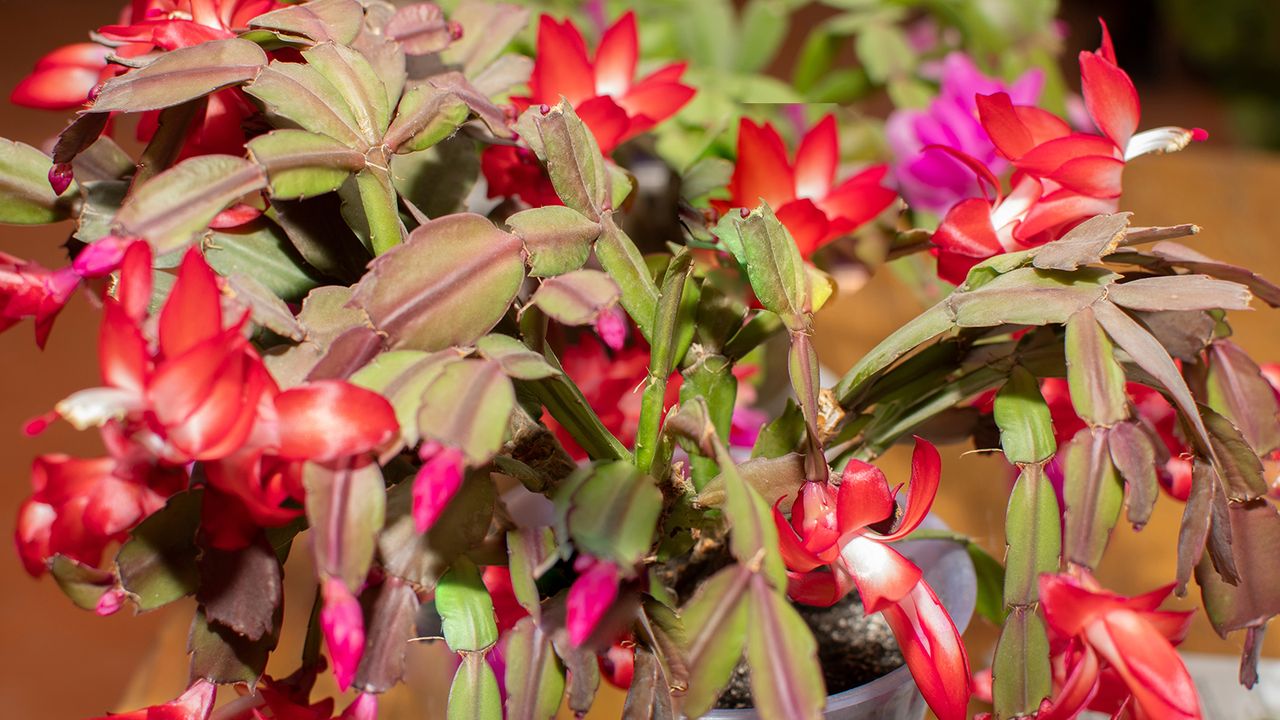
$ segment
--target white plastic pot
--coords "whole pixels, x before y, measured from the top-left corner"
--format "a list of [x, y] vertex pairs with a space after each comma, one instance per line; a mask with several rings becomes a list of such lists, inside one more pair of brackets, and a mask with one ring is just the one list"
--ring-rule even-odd
[[[976, 603], [976, 578], [973, 566], [965, 549], [956, 543], [942, 540], [918, 540], [899, 544], [894, 546], [919, 566], [925, 578], [953, 619], [958, 630], [963, 633], [972, 618]], [[904, 665], [870, 682], [828, 697], [824, 717], [833, 720], [922, 720], [927, 706], [913, 680], [908, 668]], [[705, 715], [708, 720], [746, 720], [759, 717], [753, 709], [720, 709]], [[931, 514], [922, 525], [925, 529], [946, 529], [945, 524]]]

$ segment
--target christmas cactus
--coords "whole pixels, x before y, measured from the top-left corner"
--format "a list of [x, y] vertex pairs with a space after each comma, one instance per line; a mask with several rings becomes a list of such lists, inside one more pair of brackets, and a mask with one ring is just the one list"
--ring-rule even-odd
[[[1206, 138], [1199, 129], [1140, 129], [1139, 97], [1103, 26], [1099, 50], [1079, 54], [1081, 110], [1063, 120], [1063, 83], [1053, 70], [1051, 12], [1038, 7], [1002, 24], [973, 9], [931, 17], [894, 4], [831, 2], [837, 13], [809, 30], [789, 82], [761, 74], [785, 37], [793, 2], [585, 4], [573, 20], [548, 9], [474, 0], [438, 5], [374, 0], [134, 0], [116, 23], [46, 57], [12, 95], [16, 103], [77, 112], [47, 152], [15, 141], [0, 144], [0, 221], [20, 225], [69, 223], [68, 263], [55, 269], [3, 255], [0, 304], [4, 327], [30, 318], [43, 345], [64, 305], [79, 293], [100, 307], [100, 386], [73, 393], [27, 427], [32, 435], [59, 421], [102, 435], [103, 457], [39, 456], [18, 519], [17, 550], [31, 575], [50, 574], [75, 605], [106, 615], [128, 606], [141, 613], [192, 597], [189, 688], [172, 702], [116, 718], [376, 718], [378, 697], [404, 679], [407, 643], [442, 641], [456, 654], [449, 718], [544, 718], [591, 709], [603, 681], [626, 689], [626, 718], [698, 717], [710, 711], [742, 662], [748, 668], [751, 703], [763, 718], [820, 718], [828, 698], [816, 640], [799, 609], [857, 597], [867, 613], [882, 615], [922, 696], [941, 720], [967, 717], [974, 694], [992, 702], [994, 717], [1072, 718], [1088, 708], [1136, 718], [1200, 717], [1198, 695], [1176, 650], [1190, 616], [1158, 607], [1194, 577], [1215, 630], [1246, 632], [1240, 681], [1252, 685], [1264, 626], [1280, 608], [1272, 551], [1280, 535], [1264, 464], [1280, 445], [1273, 376], [1232, 343], [1226, 311], [1280, 304], [1280, 286], [1179, 243], [1197, 226], [1146, 227], [1118, 207], [1125, 164]], [[992, 450], [995, 431], [1012, 470], [1003, 564], [978, 552], [983, 614], [1002, 627], [989, 672], [971, 666], [955, 622], [898, 540], [940, 536], [922, 525], [946, 472], [935, 441], [967, 437]], [[813, 322], [837, 289], [892, 262], [937, 270], [918, 285], [934, 302], [824, 388]], [[1102, 588], [1092, 575], [1118, 522], [1144, 525], [1162, 491], [1184, 508], [1172, 585], [1131, 599]], [[314, 606], [302, 647], [280, 647], [285, 560], [309, 552]], [[803, 102], [851, 103], [884, 90], [898, 107], [885, 124], [843, 111], [811, 113]], [[905, 498], [873, 461], [916, 436]], [[339, 704], [310, 697], [321, 672], [355, 693]], [[275, 651], [302, 658], [288, 679], [263, 674]], [[978, 69], [1002, 53], [1007, 83]], [[838, 49], [856, 40], [858, 63], [841, 63]], [[217, 704], [219, 685], [240, 693]]]

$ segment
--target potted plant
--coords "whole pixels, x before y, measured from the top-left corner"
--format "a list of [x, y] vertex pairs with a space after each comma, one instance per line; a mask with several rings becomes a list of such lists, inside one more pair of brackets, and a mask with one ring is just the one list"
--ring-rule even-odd
[[[100, 385], [66, 397], [27, 430], [61, 421], [102, 434], [103, 458], [37, 457], [31, 498], [19, 509], [18, 551], [32, 575], [51, 574], [74, 603], [100, 614], [157, 608], [193, 596], [190, 688], [173, 702], [117, 717], [331, 718], [336, 701], [310, 697], [320, 672], [356, 693], [339, 717], [376, 718], [377, 696], [402, 680], [408, 641], [442, 639], [457, 655], [449, 717], [552, 717], [562, 705], [585, 714], [604, 680], [627, 689], [624, 717], [724, 716], [730, 695], [764, 718], [920, 716], [922, 698], [942, 720], [966, 717], [974, 693], [992, 702], [995, 717], [1071, 718], [1088, 707], [1133, 717], [1200, 717], [1196, 691], [1175, 649], [1190, 614], [1158, 609], [1171, 587], [1129, 599], [1104, 590], [1091, 575], [1119, 518], [1142, 526], [1162, 489], [1187, 507], [1177, 539], [1179, 594], [1194, 575], [1216, 629], [1247, 633], [1240, 680], [1252, 685], [1261, 633], [1278, 607], [1267, 553], [1280, 528], [1262, 460], [1280, 448], [1276, 397], [1263, 370], [1231, 341], [1225, 311], [1280, 302], [1280, 287], [1175, 242], [1197, 227], [1143, 227], [1117, 207], [1126, 162], [1183, 148], [1203, 131], [1139, 127], [1139, 98], [1104, 29], [1098, 51], [1080, 53], [1083, 104], [1077, 127], [1039, 106], [1049, 18], [1027, 13], [1025, 27], [997, 26], [980, 11], [936, 18], [854, 3], [811, 30], [789, 87], [759, 73], [784, 38], [789, 4], [659, 3], [614, 16], [599, 2], [583, 8], [599, 39], [589, 42], [572, 22], [519, 6], [471, 0], [448, 6], [368, 0], [145, 0], [84, 44], [54, 51], [14, 93], [22, 104], [78, 110], [47, 153], [19, 142], [0, 145], [0, 221], [17, 224], [71, 222], [68, 264], [50, 269], [5, 256], [0, 309], [7, 325], [30, 317], [42, 344], [63, 304], [80, 292], [101, 303]], [[892, 259], [930, 305], [825, 388], [813, 342], [815, 313]], [[961, 437], [1001, 450], [1013, 469], [1003, 564], [928, 517], [945, 470], [935, 440]], [[750, 105], [752, 99], [849, 101], [883, 89], [900, 107], [886, 125], [894, 162], [844, 173], [841, 149], [841, 115]], [[263, 676], [280, 637], [284, 564], [292, 549], [314, 558], [314, 606], [297, 671], [287, 679]], [[973, 673], [959, 634], [974, 606], [1002, 628], [990, 672]], [[916, 435], [905, 498], [872, 462]], [[692, 59], [638, 69], [641, 28], [654, 25], [658, 55]], [[761, 379], [786, 385], [791, 399], [766, 418], [756, 407]], [[964, 49], [983, 60], [1003, 50], [1017, 76], [1008, 83], [983, 75]], [[891, 656], [859, 678], [836, 662]], [[854, 36], [860, 63], [842, 65], [836, 50]], [[846, 124], [846, 141], [874, 126], [863, 117]], [[137, 119], [137, 152], [119, 128]], [[792, 154], [770, 113], [796, 136]]]

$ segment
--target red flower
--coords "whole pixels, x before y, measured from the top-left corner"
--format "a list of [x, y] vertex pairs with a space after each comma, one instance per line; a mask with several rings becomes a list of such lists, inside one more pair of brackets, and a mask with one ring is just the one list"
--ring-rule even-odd
[[[560, 358], [564, 371], [577, 384], [605, 427], [626, 446], [633, 443], [639, 426], [643, 387], [648, 377], [649, 363], [649, 347], [637, 334], [632, 345], [612, 354], [595, 335], [583, 332], [578, 335], [574, 343], [563, 350]], [[543, 413], [543, 422], [554, 431], [561, 444], [578, 460], [586, 459], [586, 454], [563, 427], [556, 423], [549, 413]], [[664, 406], [669, 409], [678, 400], [682, 377], [674, 372], [668, 381]]]
[[559, 23], [546, 14], [540, 17], [535, 63], [531, 79], [529, 96], [512, 98], [521, 111], [532, 105], [558, 103], [562, 97], [569, 102], [594, 135], [603, 153], [608, 154], [621, 143], [647, 131], [673, 115], [693, 97], [695, 89], [679, 82], [686, 66], [682, 63], [668, 65], [639, 80], [634, 80], [638, 59], [638, 37], [634, 13], [628, 11], [605, 31], [593, 60], [589, 58], [583, 35], [569, 19]]
[[113, 49], [96, 43], [77, 43], [58, 48], [39, 60], [33, 72], [21, 81], [11, 94], [11, 102], [23, 106], [48, 110], [64, 110], [77, 108], [84, 104], [93, 90], [102, 82], [125, 69], [121, 66], [109, 66], [107, 60]]
[[20, 506], [17, 524], [16, 542], [25, 570], [35, 577], [46, 572], [48, 561], [55, 555], [62, 555], [91, 566], [99, 565], [106, 546], [124, 538], [127, 532], [148, 516], [162, 507], [168, 497], [187, 486], [187, 474], [179, 467], [153, 464], [143, 458], [122, 439], [112, 433], [107, 435], [112, 455], [94, 459], [73, 458], [63, 455], [47, 455], [36, 458], [32, 470], [33, 495]]
[[[828, 607], [842, 598], [856, 585], [866, 613], [883, 612], [903, 652], [904, 658], [930, 708], [943, 720], [964, 719], [971, 690], [967, 657], [957, 629], [916, 565], [888, 545], [912, 533], [927, 516], [940, 480], [940, 459], [933, 445], [917, 437], [908, 500], [904, 514], [894, 529], [887, 534], [871, 529], [894, 516], [895, 502], [884, 474], [874, 466], [853, 459], [845, 469], [838, 489], [829, 484], [810, 482], [803, 487], [792, 507], [789, 523], [775, 504], [774, 513], [782, 554], [790, 571], [789, 596], [800, 602]], [[818, 570], [829, 565], [830, 572]]]
[[784, 142], [775, 128], [768, 122], [761, 126], [743, 117], [739, 127], [736, 165], [729, 186], [730, 200], [712, 202], [722, 214], [732, 208], [755, 208], [762, 201], [770, 205], [793, 237], [803, 257], [808, 258], [823, 245], [850, 233], [876, 216], [893, 202], [896, 193], [880, 184], [889, 168], [885, 165], [874, 165], [839, 183], [835, 183], [839, 157], [839, 146], [834, 116], [828, 115], [806, 133], [796, 153], [794, 164], [789, 160]]
[[28, 316], [34, 319], [37, 345], [43, 348], [55, 319], [80, 283], [81, 276], [70, 268], [49, 270], [35, 263], [25, 261], [0, 252], [0, 332]]
[[1043, 720], [1072, 718], [1085, 708], [1118, 714], [1127, 707], [1138, 718], [1186, 719], [1201, 718], [1196, 688], [1173, 645], [1181, 641], [1189, 626], [1192, 612], [1162, 611], [1156, 609], [1172, 590], [1172, 585], [1130, 599], [1102, 590], [1090, 576], [1045, 575], [1040, 577], [1040, 601], [1049, 629], [1063, 640], [1054, 658], [1055, 695], [1043, 704], [1037, 716]]
[[1088, 217], [1116, 210], [1121, 192], [1121, 176], [1126, 162], [1143, 154], [1179, 151], [1193, 139], [1202, 140], [1207, 137], [1203, 130], [1165, 127], [1135, 134], [1141, 112], [1137, 92], [1129, 76], [1117, 65], [1111, 40], [1104, 23], [1100, 50], [1080, 53], [1083, 96], [1088, 114], [1102, 134], [1073, 132], [1063, 119], [1039, 108], [1013, 105], [1007, 93], [976, 96], [981, 123], [1000, 154], [1014, 165], [1013, 190], [1007, 197], [1000, 192], [1000, 183], [982, 163], [952, 148], [933, 146], [966, 163], [991, 192], [983, 198], [970, 198], [955, 205], [944, 218], [932, 240], [938, 248], [939, 276], [958, 285], [972, 266], [993, 255], [1032, 247], [1055, 239]]
[[99, 717], [93, 720], [208, 720], [213, 709], [216, 692], [216, 686], [204, 680], [197, 680], [180, 696], [171, 702], [130, 712]]

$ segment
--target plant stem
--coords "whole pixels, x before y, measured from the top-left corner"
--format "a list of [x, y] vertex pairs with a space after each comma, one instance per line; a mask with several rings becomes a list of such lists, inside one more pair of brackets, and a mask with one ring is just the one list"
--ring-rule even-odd
[[665, 412], [665, 396], [674, 358], [679, 310], [686, 281], [692, 270], [692, 254], [682, 251], [671, 259], [663, 279], [662, 288], [653, 324], [648, 381], [644, 392], [635, 445], [636, 465], [641, 472], [652, 475], [662, 418]]
[[732, 336], [722, 350], [722, 354], [733, 363], [740, 360], [770, 337], [782, 330], [784, 326], [780, 317], [774, 313], [762, 309], [757, 314]]

